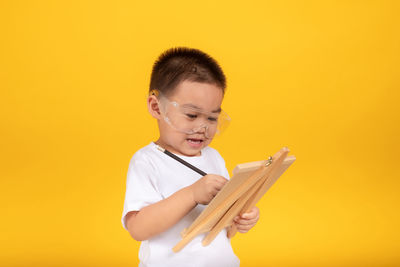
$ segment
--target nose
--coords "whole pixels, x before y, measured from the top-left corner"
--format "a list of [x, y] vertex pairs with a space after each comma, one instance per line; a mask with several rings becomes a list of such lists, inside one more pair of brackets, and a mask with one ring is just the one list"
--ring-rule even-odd
[[194, 129], [192, 130], [196, 133], [205, 134], [206, 138], [207, 137], [208, 127], [208, 125], [204, 125], [197, 127]]
[[198, 127], [195, 129], [195, 132], [204, 133], [207, 131], [208, 126], [207, 125], [203, 125]]

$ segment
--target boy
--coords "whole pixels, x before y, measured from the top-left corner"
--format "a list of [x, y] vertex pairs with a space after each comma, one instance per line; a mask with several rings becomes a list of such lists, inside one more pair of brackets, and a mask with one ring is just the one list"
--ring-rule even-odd
[[[147, 101], [150, 114], [158, 121], [160, 136], [158, 140], [149, 144], [135, 153], [129, 165], [122, 223], [136, 241], [142, 241], [139, 253], [140, 266], [224, 266], [239, 266], [239, 260], [233, 252], [226, 230], [221, 231], [210, 245], [203, 247], [201, 241], [205, 235], [198, 235], [177, 254], [171, 250], [181, 239], [180, 232], [191, 224], [224, 185], [229, 175], [223, 159], [215, 149], [208, 147], [216, 133], [222, 129], [229, 118], [221, 109], [222, 102], [226, 85], [225, 76], [218, 64], [214, 59], [199, 50], [186, 48], [172, 48], [163, 53], [154, 64], [150, 84], [150, 93]], [[255, 225], [259, 217], [259, 211], [256, 207], [239, 218], [234, 219], [239, 232], [246, 232]], [[202, 177], [197, 173], [157, 149], [158, 145], [209, 174]]]

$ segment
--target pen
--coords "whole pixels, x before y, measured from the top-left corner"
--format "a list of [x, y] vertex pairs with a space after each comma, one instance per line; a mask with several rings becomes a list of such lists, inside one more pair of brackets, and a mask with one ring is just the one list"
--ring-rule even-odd
[[156, 145], [157, 149], [169, 156], [176, 160], [182, 164], [193, 170], [203, 176], [207, 175], [208, 174], [199, 169], [187, 162], [180, 158], [174, 154], [158, 145]]

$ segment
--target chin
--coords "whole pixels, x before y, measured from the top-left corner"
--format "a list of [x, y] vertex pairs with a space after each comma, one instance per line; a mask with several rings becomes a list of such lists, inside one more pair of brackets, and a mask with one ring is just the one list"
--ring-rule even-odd
[[181, 152], [185, 155], [188, 156], [200, 156], [201, 150], [202, 149], [185, 149]]

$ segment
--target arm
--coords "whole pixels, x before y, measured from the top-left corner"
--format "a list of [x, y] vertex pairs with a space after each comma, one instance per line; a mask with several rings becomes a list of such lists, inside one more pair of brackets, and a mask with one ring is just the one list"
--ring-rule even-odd
[[189, 187], [185, 187], [169, 197], [158, 202], [145, 207], [138, 211], [128, 212], [126, 219], [126, 224], [129, 232], [134, 239], [138, 241], [146, 240], [166, 230], [175, 224], [197, 205], [193, 198]]
[[167, 198], [143, 208], [139, 211], [133, 211], [128, 213], [126, 219], [126, 224], [129, 232], [134, 239], [138, 241], [146, 240], [167, 230], [180, 220], [199, 203], [202, 204], [208, 204], [223, 186], [227, 180], [221, 176], [209, 174], [200, 179], [195, 183], [176, 192], [174, 194]]

